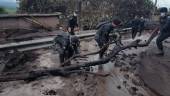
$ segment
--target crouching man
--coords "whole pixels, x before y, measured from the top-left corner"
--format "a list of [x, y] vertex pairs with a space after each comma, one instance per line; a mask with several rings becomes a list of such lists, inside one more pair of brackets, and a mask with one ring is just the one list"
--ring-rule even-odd
[[64, 66], [68, 66], [72, 63], [70, 62], [66, 62], [68, 63], [64, 64], [63, 63], [70, 58], [75, 54], [79, 54], [79, 47], [80, 43], [78, 37], [74, 36], [72, 36], [68, 33], [63, 31], [59, 33], [58, 34], [54, 39], [54, 50], [57, 51], [58, 51], [59, 55], [60, 62], [62, 65], [61, 64], [62, 68]]

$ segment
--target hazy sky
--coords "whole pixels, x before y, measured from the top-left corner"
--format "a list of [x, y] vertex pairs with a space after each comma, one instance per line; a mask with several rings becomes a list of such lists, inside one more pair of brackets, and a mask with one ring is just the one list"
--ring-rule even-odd
[[0, 0], [1, 1], [13, 2], [16, 2], [16, 0]]
[[[157, 6], [160, 7], [169, 7], [170, 9], [170, 0], [158, 0]], [[156, 0], [152, 0], [154, 1]]]

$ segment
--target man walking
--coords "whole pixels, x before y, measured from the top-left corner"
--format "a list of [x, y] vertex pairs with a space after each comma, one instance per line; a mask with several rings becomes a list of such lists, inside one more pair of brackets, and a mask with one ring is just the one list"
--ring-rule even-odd
[[77, 19], [77, 15], [74, 11], [72, 18], [71, 16], [71, 19], [69, 19], [68, 24], [68, 30], [70, 34], [71, 35], [75, 35], [75, 29], [78, 28], [78, 24], [77, 21], [78, 23]]
[[140, 20], [138, 16], [134, 16], [136, 17], [131, 21], [132, 31], [132, 39], [135, 39], [136, 36], [139, 31], [140, 27]]

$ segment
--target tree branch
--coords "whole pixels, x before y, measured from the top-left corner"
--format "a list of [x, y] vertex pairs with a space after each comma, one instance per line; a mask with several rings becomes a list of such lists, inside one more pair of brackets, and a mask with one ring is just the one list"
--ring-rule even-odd
[[[12, 73], [4, 74], [5, 75], [0, 75], [0, 82], [5, 82], [19, 80], [30, 80], [35, 79], [39, 77], [51, 75], [54, 76], [64, 76], [69, 73], [66, 72], [76, 71], [74, 70], [79, 70], [84, 67], [88, 67], [93, 66], [106, 64], [107, 63], [117, 55], [120, 51], [130, 48], [145, 47], [149, 45], [154, 38], [158, 33], [158, 28], [156, 28], [154, 29], [152, 34], [147, 41], [148, 42], [142, 43], [139, 42], [142, 40], [137, 40], [132, 42], [129, 44], [125, 46], [119, 47], [121, 46], [117, 46], [113, 48], [113, 49], [108, 56], [102, 59], [94, 61], [88, 62], [81, 64], [77, 65], [73, 65], [61, 68], [52, 68], [44, 70], [37, 70], [29, 72]], [[86, 53], [85, 55], [87, 55]]]
[[108, 42], [110, 43], [105, 44], [101, 49], [95, 52], [85, 53], [87, 54], [77, 54], [73, 56], [67, 60], [63, 63], [60, 65], [63, 65], [69, 62], [74, 59], [79, 57], [83, 57], [91, 55], [94, 55], [99, 53], [106, 47], [113, 43], [116, 43], [114, 42]]

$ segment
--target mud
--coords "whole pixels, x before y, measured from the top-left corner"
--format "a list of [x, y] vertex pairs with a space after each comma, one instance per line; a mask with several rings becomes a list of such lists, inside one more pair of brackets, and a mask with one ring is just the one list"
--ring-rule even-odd
[[[18, 81], [12, 82], [0, 83], [0, 96], [99, 96], [98, 92], [98, 88], [97, 86], [99, 85], [98, 81], [98, 77], [94, 76], [96, 75], [80, 74], [73, 74], [73, 75], [63, 78], [65, 77], [49, 77], [51, 76], [39, 78], [38, 80], [32, 82]], [[20, 66], [17, 67], [12, 70], [7, 71], [9, 72], [13, 72], [14, 70], [27, 71], [39, 69], [45, 69], [55, 67], [60, 67], [58, 55], [52, 50], [38, 50], [40, 51], [36, 51], [33, 53], [38, 54], [34, 60], [26, 62], [24, 65]], [[92, 48], [93, 50], [97, 50], [94, 43], [94, 48], [92, 43], [92, 45], [87, 44], [88, 41], [84, 41], [86, 42], [82, 42], [82, 52], [86, 52]], [[86, 62], [88, 61], [88, 57], [87, 59], [80, 59], [77, 61], [82, 62]], [[76, 64], [77, 59], [76, 61], [71, 62]]]
[[[151, 81], [150, 80], [151, 78], [146, 79], [144, 83], [141, 79], [141, 77], [146, 78], [142, 76], [144, 76], [151, 77], [149, 76], [153, 74], [149, 74], [147, 73], [149, 72], [144, 70], [148, 68], [143, 67], [143, 69], [140, 67], [144, 65], [143, 59], [143, 57], [141, 60], [141, 54], [145, 53], [151, 47], [147, 48], [130, 49], [122, 51], [118, 56], [117, 54], [116, 60], [112, 61], [107, 64], [103, 66], [103, 70], [98, 70], [98, 66], [91, 68], [91, 71], [96, 72], [102, 72], [109, 73], [111, 74], [107, 77], [101, 77], [93, 75], [87, 74], [73, 74], [67, 77], [50, 77], [52, 76], [44, 77], [40, 78], [35, 81], [31, 82], [19, 81], [3, 83], [0, 83], [0, 96], [157, 96], [157, 95], [151, 88], [155, 87], [156, 86], [151, 87], [150, 85], [146, 86], [147, 81], [153, 82], [157, 78], [152, 79], [153, 81]], [[39, 69], [43, 69], [55, 67], [60, 67], [58, 56], [58, 54], [57, 54], [51, 50], [40, 50], [34, 52], [40, 55], [33, 61], [27, 62], [23, 70]], [[86, 41], [81, 41], [81, 53], [85, 53], [98, 50], [97, 45], [96, 47], [95, 41], [91, 40], [84, 40]], [[72, 61], [73, 64], [85, 62], [89, 61], [93, 61], [98, 59], [98, 55], [93, 55], [88, 58], [78, 59]], [[131, 39], [129, 40], [124, 40], [123, 44], [126, 44], [132, 41]], [[147, 39], [148, 35], [147, 35], [140, 37], [144, 40]], [[143, 54], [145, 58], [149, 58], [150, 55]], [[153, 83], [150, 83], [154, 85], [155, 84], [158, 88], [157, 82]], [[111, 45], [109, 49], [110, 51], [114, 45]], [[166, 77], [163, 78], [167, 81]], [[168, 88], [168, 85], [166, 85], [166, 88]], [[138, 74], [141, 72], [143, 74]], [[154, 46], [155, 49], [155, 45], [150, 45]], [[166, 76], [170, 76], [168, 75], [163, 75]], [[169, 66], [167, 64], [167, 63], [165, 65]], [[165, 69], [161, 69], [159, 70], [163, 70]], [[164, 71], [160, 72], [164, 73]], [[161, 88], [163, 88], [163, 84]], [[168, 96], [170, 95], [166, 95], [164, 96]], [[140, 71], [143, 70], [142, 72]]]
[[169, 43], [164, 43], [165, 56], [161, 56], [161, 57], [155, 55], [155, 53], [158, 51], [156, 50], [154, 45], [149, 47], [146, 51], [141, 54], [142, 63], [140, 67], [140, 76], [144, 81], [147, 86], [157, 94], [160, 96], [170, 96], [170, 86], [169, 88], [170, 84], [169, 82], [170, 80], [170, 70], [169, 72], [170, 64], [169, 66], [170, 62], [170, 50], [169, 52], [170, 48]]

